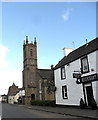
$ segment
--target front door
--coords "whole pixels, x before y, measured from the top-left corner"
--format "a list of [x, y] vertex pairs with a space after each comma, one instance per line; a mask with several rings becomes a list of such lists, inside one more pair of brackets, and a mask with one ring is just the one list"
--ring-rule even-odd
[[92, 86], [87, 86], [86, 89], [87, 96], [88, 106], [92, 105], [91, 104], [91, 101], [93, 97], [93, 93]]

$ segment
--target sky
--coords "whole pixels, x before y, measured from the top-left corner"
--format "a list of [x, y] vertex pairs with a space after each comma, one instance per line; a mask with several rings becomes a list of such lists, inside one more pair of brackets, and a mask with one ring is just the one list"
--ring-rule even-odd
[[64, 47], [76, 49], [86, 43], [87, 38], [88, 42], [96, 38], [96, 2], [1, 2], [2, 10], [0, 6], [0, 11], [1, 11], [0, 15], [2, 18], [0, 21], [0, 25], [2, 29], [0, 27], [0, 82], [0, 94], [6, 94], [8, 91], [8, 87], [12, 85], [14, 81], [17, 86], [22, 87], [22, 81], [23, 59], [23, 42], [26, 36], [30, 37], [29, 38], [29, 42], [34, 41], [34, 37], [38, 38], [37, 39], [37, 50], [38, 64], [38, 68], [49, 69], [52, 64], [55, 66], [63, 57], [63, 50], [62, 50]]

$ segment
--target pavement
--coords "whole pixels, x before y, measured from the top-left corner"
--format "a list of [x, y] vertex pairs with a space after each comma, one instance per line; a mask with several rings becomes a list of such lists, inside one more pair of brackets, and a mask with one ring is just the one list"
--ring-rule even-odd
[[97, 110], [93, 110], [88, 108], [82, 109], [79, 107], [73, 107], [59, 106], [52, 107], [48, 106], [40, 106], [28, 105], [24, 105], [24, 107], [28, 107], [27, 108], [41, 111], [45, 111], [48, 112], [61, 114], [66, 115], [70, 115], [76, 117], [74, 116], [78, 117], [87, 118], [94, 119], [98, 119], [98, 108]]

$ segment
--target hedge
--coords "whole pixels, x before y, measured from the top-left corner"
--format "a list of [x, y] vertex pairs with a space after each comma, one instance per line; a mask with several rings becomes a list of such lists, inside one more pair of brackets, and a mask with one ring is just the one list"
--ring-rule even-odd
[[32, 105], [45, 106], [55, 106], [55, 101], [43, 100], [32, 100], [31, 102], [31, 106]]

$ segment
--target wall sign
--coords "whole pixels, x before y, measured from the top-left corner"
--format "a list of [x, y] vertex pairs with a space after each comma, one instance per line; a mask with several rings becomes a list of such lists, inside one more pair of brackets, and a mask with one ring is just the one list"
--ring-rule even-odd
[[78, 77], [76, 83], [78, 84], [85, 83], [93, 81], [97, 81], [98, 79], [98, 75], [96, 74], [98, 73], [94, 74], [88, 76], [82, 77], [78, 79]]
[[81, 74], [77, 73], [73, 73], [73, 78], [80, 78], [81, 76]]

